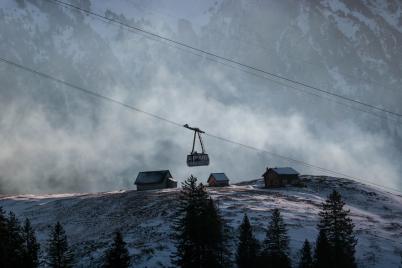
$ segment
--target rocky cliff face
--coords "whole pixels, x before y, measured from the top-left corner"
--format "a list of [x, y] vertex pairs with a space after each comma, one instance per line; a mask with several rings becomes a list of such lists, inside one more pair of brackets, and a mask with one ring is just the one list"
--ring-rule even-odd
[[[378, 117], [346, 107], [368, 110], [355, 104], [338, 104], [310, 94], [324, 95], [302, 87], [290, 88], [277, 83], [291, 84], [268, 76], [269, 80], [240, 71], [230, 64], [222, 65], [196, 53], [139, 33], [132, 33], [117, 26], [48, 1], [28, 0], [7, 0], [0, 5], [0, 55], [4, 57], [169, 118], [197, 125], [234, 139], [372, 180], [382, 179], [386, 185], [397, 185], [402, 147], [401, 119], [376, 112]], [[401, 113], [402, 34], [401, 1], [201, 1], [190, 5], [178, 0], [168, 4], [157, 1], [120, 1], [115, 3], [89, 1], [70, 1], [91, 10], [190, 44], [203, 49], [336, 93]], [[36, 191], [108, 189], [129, 185], [127, 179], [140, 168], [169, 167], [179, 174], [186, 174], [182, 164], [190, 137], [162, 125], [64, 87], [1, 64], [0, 108], [2, 120], [0, 130], [6, 141], [2, 155], [0, 182], [7, 191], [29, 191], [33, 179]], [[280, 160], [246, 152], [240, 155], [236, 149], [210, 140], [208, 146], [214, 157], [211, 169], [233, 169], [233, 163], [252, 158], [248, 167], [234, 168], [235, 177], [258, 176], [260, 166], [283, 164]], [[210, 171], [200, 170], [200, 174], [205, 175]], [[170, 155], [184, 155], [180, 159]]]
[[[402, 29], [401, 5], [399, 1], [341, 1], [223, 1], [211, 17], [201, 36], [204, 46], [213, 51], [288, 77], [378, 106], [390, 108], [400, 113], [400, 101], [402, 97], [400, 87], [402, 66], [400, 62], [402, 56], [400, 48], [402, 41], [401, 29]], [[371, 119], [377, 127], [381, 125], [381, 120]], [[332, 114], [341, 108], [335, 104], [336, 108], [329, 110]], [[359, 113], [354, 111], [351, 116], [360, 119]], [[328, 107], [328, 102], [316, 99], [315, 104], [322, 102]], [[388, 127], [395, 129], [393, 120]], [[298, 98], [295, 102], [305, 103]]]

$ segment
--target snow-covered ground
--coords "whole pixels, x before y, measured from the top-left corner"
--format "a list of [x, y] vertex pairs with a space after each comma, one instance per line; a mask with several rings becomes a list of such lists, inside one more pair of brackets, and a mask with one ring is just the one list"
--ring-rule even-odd
[[[359, 267], [398, 267], [402, 248], [402, 196], [377, 189], [348, 180], [335, 178], [304, 176], [307, 188], [262, 189], [262, 181], [251, 181], [224, 188], [208, 188], [209, 193], [216, 200], [224, 218], [232, 228], [233, 242], [235, 242], [238, 227], [244, 212], [248, 213], [257, 237], [262, 241], [273, 208], [280, 208], [288, 227], [291, 240], [292, 259], [296, 262], [299, 250], [304, 239], [314, 240], [317, 234], [316, 227], [320, 205], [332, 189], [337, 189], [342, 194], [351, 212], [358, 238], [357, 255]], [[30, 218], [37, 232], [38, 237], [44, 249], [50, 226], [59, 221], [64, 225], [78, 261], [78, 266], [86, 267], [98, 265], [103, 253], [111, 239], [111, 233], [117, 229], [122, 231], [127, 242], [136, 267], [162, 267], [170, 265], [170, 254], [175, 250], [170, 236], [172, 219], [175, 208], [179, 189], [169, 189], [140, 192], [129, 190], [103, 193], [5, 196], [0, 197], [0, 205], [6, 210], [12, 210], [22, 219], [26, 217]]]

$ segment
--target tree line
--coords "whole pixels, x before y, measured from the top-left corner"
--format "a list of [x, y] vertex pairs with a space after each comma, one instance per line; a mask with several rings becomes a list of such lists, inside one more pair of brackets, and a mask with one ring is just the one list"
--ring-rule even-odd
[[[44, 266], [54, 268], [66, 268], [73, 267], [75, 263], [75, 259], [72, 251], [68, 243], [67, 236], [65, 231], [61, 223], [57, 222], [50, 230], [46, 248], [44, 252], [41, 249], [40, 245], [37, 240], [29, 219], [25, 219], [24, 224], [21, 224], [13, 212], [9, 212], [7, 216], [5, 212], [0, 206], [0, 267], [25, 268], [34, 268]], [[120, 232], [116, 231], [114, 234], [114, 240], [110, 247], [104, 254], [103, 267], [108, 268], [120, 268], [129, 267], [130, 263], [130, 257], [126, 245]], [[45, 254], [43, 261], [40, 261], [42, 254]]]
[[[219, 209], [202, 184], [197, 182], [197, 178], [190, 176], [183, 184], [179, 196], [178, 205], [172, 228], [172, 235], [176, 248], [175, 252], [171, 256], [172, 262], [176, 267], [221, 268], [227, 267], [252, 268], [283, 268], [293, 267], [308, 268], [356, 268], [355, 247], [357, 243], [354, 232], [354, 225], [349, 215], [349, 211], [344, 208], [345, 203], [338, 192], [334, 190], [322, 205], [319, 215], [318, 235], [313, 246], [306, 238], [299, 253], [300, 258], [296, 264], [292, 264], [289, 245], [290, 240], [285, 222], [279, 210], [274, 209], [263, 241], [258, 241], [253, 234], [253, 229], [248, 215], [244, 214], [243, 220], [239, 228], [237, 243], [233, 243], [232, 231], [221, 215]], [[67, 240], [67, 235], [62, 225], [59, 221], [51, 228], [45, 249], [42, 251], [28, 218], [22, 225], [13, 212], [6, 214], [0, 206], [0, 267], [23, 267], [32, 268], [42, 266], [60, 268], [74, 267], [75, 259]], [[120, 231], [115, 231], [110, 247], [104, 252], [101, 266], [106, 267], [124, 268], [132, 265], [127, 246]], [[236, 247], [235, 253], [230, 252]]]
[[[296, 267], [303, 268], [352, 268], [357, 267], [355, 259], [355, 248], [357, 241], [353, 230], [354, 226], [349, 216], [349, 211], [343, 208], [345, 204], [342, 200], [340, 194], [334, 190], [322, 206], [322, 211], [319, 213], [320, 221], [318, 225], [319, 233], [315, 242], [314, 252], [311, 244], [306, 238], [299, 252], [299, 260]], [[279, 267], [287, 268], [292, 267], [290, 257], [289, 240], [285, 223], [278, 209], [274, 209], [271, 218], [264, 241], [261, 243], [255, 239], [250, 222], [245, 213], [240, 229], [239, 242], [236, 255], [236, 262], [239, 268], [250, 267]]]
[[338, 192], [334, 190], [322, 205], [319, 215], [320, 220], [317, 226], [319, 232], [313, 248], [310, 242], [306, 239], [299, 253], [300, 257], [297, 264], [292, 265], [292, 261], [290, 257], [289, 238], [285, 222], [278, 209], [274, 209], [266, 232], [265, 239], [261, 242], [255, 238], [249, 218], [246, 213], [239, 228], [237, 248], [235, 256], [231, 256], [227, 224], [221, 216], [218, 208], [201, 183], [197, 185], [197, 179], [191, 176], [183, 183], [179, 200], [179, 206], [174, 225], [174, 238], [176, 242], [176, 252], [172, 255], [173, 263], [179, 267], [197, 267], [201, 268], [214, 267], [219, 268], [236, 266], [240, 268], [289, 268], [293, 266], [303, 268], [356, 268], [355, 249], [357, 242], [354, 231], [354, 225], [349, 215], [350, 211], [344, 208], [345, 204]]

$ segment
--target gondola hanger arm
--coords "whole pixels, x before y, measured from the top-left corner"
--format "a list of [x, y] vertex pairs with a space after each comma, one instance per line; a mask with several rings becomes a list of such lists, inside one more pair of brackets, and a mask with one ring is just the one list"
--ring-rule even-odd
[[200, 130], [200, 129], [195, 127], [191, 127], [187, 124], [186, 124], [182, 126], [193, 131], [200, 133], [206, 133], [204, 131]]

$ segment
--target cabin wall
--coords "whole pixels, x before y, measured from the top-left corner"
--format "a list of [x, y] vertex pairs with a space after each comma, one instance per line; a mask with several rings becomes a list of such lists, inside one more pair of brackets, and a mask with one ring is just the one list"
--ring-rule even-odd
[[211, 177], [213, 178], [209, 178], [208, 180], [208, 184], [211, 188], [212, 187], [216, 186], [216, 182], [215, 178]]
[[167, 184], [166, 188], [177, 188], [177, 181], [176, 181], [169, 179], [167, 180]]
[[272, 171], [267, 172], [264, 177], [265, 186], [266, 188], [275, 187], [281, 187], [287, 185], [291, 185], [295, 184], [299, 182], [299, 176], [297, 175], [279, 175]]
[[281, 177], [285, 184], [293, 184], [297, 183], [299, 179], [298, 175], [282, 175]]
[[276, 173], [272, 172], [268, 172], [268, 174], [265, 174], [264, 180], [265, 182], [265, 187], [278, 187], [283, 186], [279, 176]]
[[145, 184], [137, 185], [137, 190], [139, 191], [148, 190], [152, 190], [168, 188], [166, 184], [166, 181], [164, 181], [160, 183], [149, 184]]
[[147, 184], [137, 185], [137, 189], [138, 191], [151, 190], [161, 189], [172, 188], [177, 188], [177, 182], [173, 180], [168, 179], [164, 179], [161, 183]]
[[220, 187], [227, 186], [229, 185], [229, 181], [218, 181], [214, 178], [213, 177], [208, 179], [208, 185], [211, 187]]
[[217, 183], [216, 181], [216, 186], [223, 187], [224, 186], [228, 186], [229, 184], [229, 182], [227, 181], [218, 181]]

